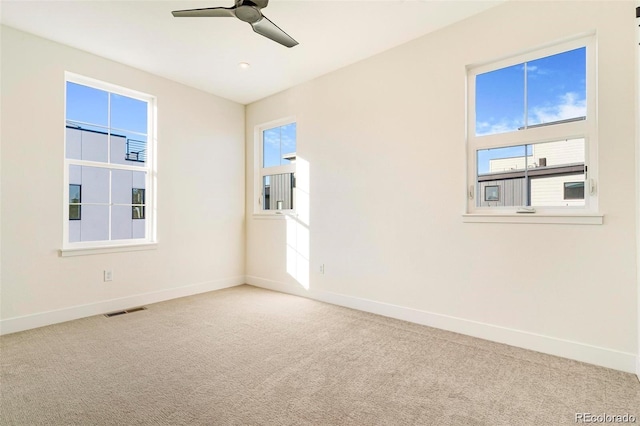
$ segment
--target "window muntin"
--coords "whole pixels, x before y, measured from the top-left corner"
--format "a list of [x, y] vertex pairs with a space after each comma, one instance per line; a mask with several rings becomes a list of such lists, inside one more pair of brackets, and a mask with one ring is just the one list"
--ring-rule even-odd
[[[559, 208], [577, 208], [597, 213], [596, 177], [597, 173], [597, 148], [595, 118], [595, 60], [594, 37], [585, 37], [515, 57], [501, 60], [494, 63], [471, 67], [468, 72], [469, 120], [467, 141], [468, 147], [468, 213], [486, 213], [490, 210], [498, 210], [502, 213], [515, 213], [523, 206], [536, 207], [536, 213], [556, 214]], [[581, 182], [589, 188], [583, 199], [565, 199], [564, 194], [564, 182]], [[499, 200], [486, 200], [484, 191], [487, 186], [498, 186]], [[502, 165], [503, 180], [489, 173], [499, 174]], [[505, 82], [503, 91], [499, 78], [501, 74]], [[545, 155], [544, 150], [553, 150], [553, 155]], [[520, 181], [514, 178], [517, 171]]]
[[[80, 203], [71, 203], [73, 193], [68, 194], [69, 209], [63, 247], [68, 248], [94, 247], [117, 244], [129, 244], [154, 241], [156, 223], [148, 218], [146, 207], [152, 202], [147, 191], [153, 185], [152, 141], [153, 97], [69, 73], [66, 82], [65, 151], [65, 178], [71, 186], [82, 186], [82, 197]], [[76, 212], [71, 208], [77, 205], [78, 210], [82, 210], [81, 219], [75, 220]], [[133, 188], [138, 190], [137, 200], [142, 202], [134, 203]]]
[[295, 209], [295, 200], [296, 194], [295, 187], [297, 136], [296, 138], [297, 126], [293, 119], [286, 119], [257, 127], [257, 157], [259, 161], [256, 179], [257, 189], [260, 195], [258, 204], [256, 208], [256, 212], [277, 212]]

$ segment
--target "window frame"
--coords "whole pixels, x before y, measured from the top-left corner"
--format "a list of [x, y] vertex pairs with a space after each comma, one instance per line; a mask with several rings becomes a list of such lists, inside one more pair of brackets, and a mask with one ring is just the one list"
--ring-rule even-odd
[[[467, 97], [466, 154], [467, 169], [466, 184], [466, 205], [464, 217], [466, 222], [529, 222], [519, 212], [519, 206], [497, 207], [480, 207], [476, 205], [478, 197], [482, 197], [477, 177], [477, 151], [490, 148], [502, 148], [523, 145], [527, 145], [579, 138], [585, 138], [585, 166], [587, 170], [585, 181], [585, 206], [540, 207], [536, 206], [534, 216], [549, 216], [549, 221], [538, 219], [529, 221], [535, 223], [566, 223], [566, 218], [555, 222], [552, 217], [563, 216], [577, 216], [577, 223], [581, 223], [580, 216], [588, 217], [585, 223], [602, 223], [602, 216], [598, 212], [597, 178], [598, 174], [597, 149], [597, 58], [595, 34], [588, 34], [536, 48], [504, 58], [479, 64], [467, 65], [466, 70]], [[536, 60], [582, 47], [586, 49], [586, 116], [584, 120], [572, 121], [548, 125], [533, 125], [522, 130], [510, 131], [502, 133], [476, 136], [475, 85], [477, 75]], [[509, 220], [509, 216], [519, 216], [518, 220]], [[526, 114], [526, 104], [522, 113]]]
[[[67, 120], [66, 112], [67, 94], [67, 83], [73, 83], [124, 96], [142, 101], [147, 104], [147, 134], [146, 161], [144, 166], [132, 165], [67, 158], [67, 145], [66, 130], [63, 142], [63, 164], [64, 186], [63, 203], [65, 207], [63, 211], [63, 240], [60, 252], [62, 256], [72, 256], [86, 254], [104, 253], [116, 251], [124, 251], [154, 248], [157, 242], [157, 230], [156, 197], [157, 192], [156, 125], [156, 97], [143, 92], [131, 89], [89, 77], [66, 71], [64, 81], [64, 106], [63, 128], [66, 128]], [[69, 170], [71, 165], [100, 168], [110, 170], [122, 170], [140, 172], [145, 172], [145, 238], [117, 239], [111, 239], [111, 231], [108, 240], [69, 242], [69, 235]], [[111, 228], [111, 207], [122, 204], [112, 202], [112, 194], [109, 190], [109, 231]]]
[[254, 131], [254, 195], [255, 193], [254, 202], [253, 214], [257, 216], [263, 216], [272, 217], [276, 215], [295, 214], [296, 210], [296, 198], [297, 188], [293, 186], [292, 209], [281, 209], [283, 210], [271, 209], [267, 210], [263, 209], [264, 203], [264, 187], [263, 183], [266, 176], [293, 173], [295, 183], [296, 163], [283, 165], [267, 167], [263, 167], [264, 141], [264, 132], [270, 129], [281, 127], [290, 124], [296, 124], [296, 157], [298, 149], [298, 124], [295, 116], [289, 116], [284, 118], [271, 121], [255, 126]]

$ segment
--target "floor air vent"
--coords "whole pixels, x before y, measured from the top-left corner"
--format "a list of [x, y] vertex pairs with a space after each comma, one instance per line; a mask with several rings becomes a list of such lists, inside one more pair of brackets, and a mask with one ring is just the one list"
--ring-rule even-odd
[[119, 311], [104, 314], [104, 316], [109, 318], [112, 317], [130, 313], [146, 310], [147, 308], [143, 306], [144, 307], [137, 307]]

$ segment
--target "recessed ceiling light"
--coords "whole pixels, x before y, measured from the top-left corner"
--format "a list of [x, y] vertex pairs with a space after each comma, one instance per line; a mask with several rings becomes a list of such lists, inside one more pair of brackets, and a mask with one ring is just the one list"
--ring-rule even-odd
[[237, 65], [242, 69], [246, 69], [250, 68], [251, 65], [249, 63], [245, 62], [241, 62]]

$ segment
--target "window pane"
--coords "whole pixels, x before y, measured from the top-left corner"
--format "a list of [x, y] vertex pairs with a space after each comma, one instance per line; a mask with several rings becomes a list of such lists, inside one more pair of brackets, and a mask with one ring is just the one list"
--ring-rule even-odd
[[296, 123], [291, 123], [286, 125], [270, 129], [263, 131], [263, 167], [270, 167], [288, 164], [295, 161], [296, 147]]
[[270, 129], [263, 131], [263, 167], [267, 167], [278, 166], [281, 164], [280, 149], [280, 128]]
[[476, 203], [478, 207], [526, 206], [584, 206], [584, 197], [569, 198], [565, 196], [565, 183], [570, 182], [584, 185], [585, 173], [585, 139], [574, 139], [477, 151], [478, 170], [477, 181], [478, 194]]
[[481, 150], [477, 151], [478, 188], [477, 207], [484, 207], [522, 206], [527, 205], [528, 193], [527, 189], [526, 168], [530, 167], [532, 150], [530, 146], [524, 145]]
[[563, 120], [572, 119], [586, 116], [586, 48], [581, 48], [535, 60], [527, 63], [527, 84], [528, 126], [551, 123]]
[[143, 101], [120, 95], [111, 93], [111, 118], [111, 128], [125, 130], [145, 134], [147, 133], [147, 103]]
[[266, 176], [263, 179], [263, 193], [264, 195], [263, 210], [286, 210], [293, 209], [293, 204], [295, 181], [295, 177], [293, 173], [287, 173], [283, 174], [279, 174]]
[[475, 132], [476, 136], [494, 134], [517, 130], [524, 125], [524, 67], [522, 63], [513, 66], [500, 69], [476, 76], [476, 86], [475, 107], [476, 115]]
[[103, 126], [108, 126], [108, 92], [71, 82], [67, 82], [66, 89], [66, 119], [86, 123]]

